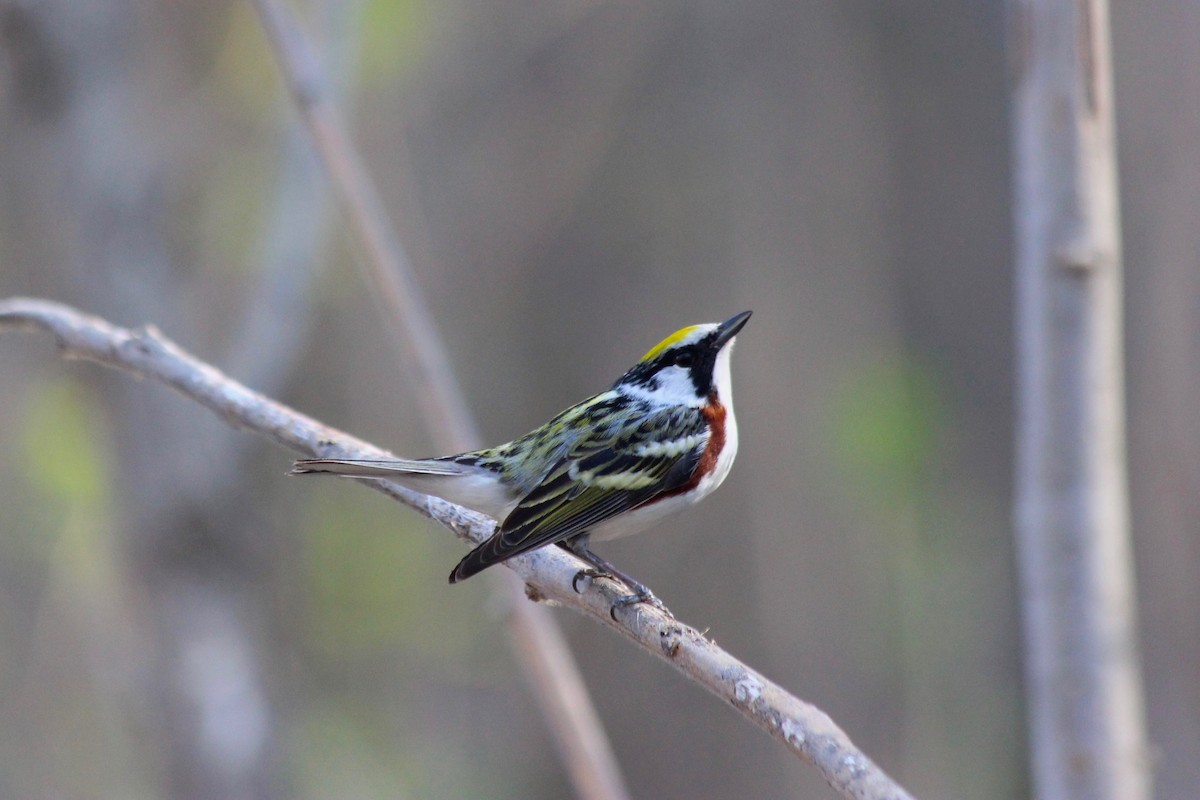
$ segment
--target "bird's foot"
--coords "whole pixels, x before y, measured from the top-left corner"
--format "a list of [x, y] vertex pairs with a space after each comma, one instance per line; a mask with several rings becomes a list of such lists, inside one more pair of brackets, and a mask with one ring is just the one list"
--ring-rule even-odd
[[669, 616], [674, 616], [663, 602], [645, 586], [638, 586], [633, 593], [619, 597], [615, 600], [610, 608], [610, 617], [617, 622], [616, 613], [617, 609], [643, 603], [650, 605]]
[[577, 593], [583, 593], [578, 584], [585, 579], [590, 581], [602, 578], [622, 583], [631, 593], [617, 597], [610, 607], [610, 616], [615, 623], [617, 610], [633, 605], [644, 603], [651, 605], [669, 616], [673, 616], [668, 608], [653, 593], [649, 588], [639, 582], [619, 573], [614, 569], [610, 571], [593, 567], [589, 567], [576, 572], [572, 580], [572, 588]]
[[609, 573], [593, 568], [588, 568], [577, 571], [572, 580], [572, 588], [577, 593], [582, 593], [578, 586], [579, 581], [586, 578], [589, 582], [596, 579], [602, 578], [613, 579], [614, 576]]

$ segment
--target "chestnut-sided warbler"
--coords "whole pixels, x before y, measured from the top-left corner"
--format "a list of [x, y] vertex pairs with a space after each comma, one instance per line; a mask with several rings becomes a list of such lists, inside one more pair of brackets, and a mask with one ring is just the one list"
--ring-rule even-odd
[[640, 532], [662, 517], [696, 503], [719, 486], [728, 474], [739, 445], [731, 393], [730, 357], [735, 337], [752, 314], [747, 310], [719, 324], [692, 325], [673, 333], [650, 350], [609, 389], [567, 409], [528, 434], [497, 447], [430, 459], [353, 460], [333, 458], [296, 461], [292, 474], [327, 473], [351, 477], [385, 479], [484, 513], [500, 522], [492, 536], [465, 556], [449, 575], [452, 584], [526, 551], [556, 543], [590, 565], [575, 577], [616, 577], [633, 592], [618, 599], [618, 605], [657, 600], [648, 588], [591, 551], [588, 544]]

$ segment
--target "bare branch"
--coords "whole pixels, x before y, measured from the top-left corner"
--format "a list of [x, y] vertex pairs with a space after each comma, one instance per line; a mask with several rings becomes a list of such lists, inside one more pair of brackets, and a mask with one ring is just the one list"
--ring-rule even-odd
[[[560, 549], [550, 547], [505, 562], [527, 584], [530, 597], [566, 605], [630, 639], [730, 705], [796, 755], [812, 764], [841, 796], [858, 800], [901, 800], [912, 797], [863, 754], [824, 712], [793, 696], [705, 638], [701, 633], [655, 608], [639, 604], [620, 611], [616, 622], [608, 614], [621, 589], [606, 581], [593, 582], [578, 595], [571, 587], [580, 563]], [[375, 458], [391, 454], [320, 423], [225, 377], [220, 371], [185, 352], [151, 327], [129, 331], [55, 302], [14, 297], [0, 302], [0, 329], [43, 329], [53, 334], [67, 357], [87, 360], [164, 383], [213, 411], [231, 425], [260, 433], [284, 447], [307, 456]], [[476, 544], [492, 534], [493, 520], [435, 497], [425, 496], [382, 480], [365, 482], [455, 532], [460, 537]]]
[[[320, 159], [328, 171], [365, 254], [366, 277], [398, 351], [406, 361], [430, 432], [444, 450], [458, 452], [481, 447], [478, 431], [453, 372], [446, 350], [424, 302], [407, 254], [388, 221], [384, 207], [348, 131], [348, 126], [327, 90], [324, 71], [286, 8], [275, 0], [256, 0], [256, 6], [278, 63]], [[552, 618], [541, 608], [523, 602], [521, 585], [506, 575], [499, 581], [510, 611], [507, 622], [511, 638], [542, 711], [554, 733], [553, 737], [578, 794], [587, 800], [626, 800], [629, 796], [620, 768], [569, 648]]]
[[430, 431], [445, 449], [461, 449], [461, 443], [478, 438], [441, 340], [421, 296], [408, 257], [388, 222], [386, 210], [350, 137], [347, 124], [326, 90], [325, 78], [318, 61], [285, 8], [273, 0], [256, 0], [255, 4], [287, 84], [320, 157], [347, 212], [347, 216], [365, 252], [364, 264], [373, 293], [383, 305], [385, 322], [421, 390], [418, 394], [426, 418], [435, 421]]

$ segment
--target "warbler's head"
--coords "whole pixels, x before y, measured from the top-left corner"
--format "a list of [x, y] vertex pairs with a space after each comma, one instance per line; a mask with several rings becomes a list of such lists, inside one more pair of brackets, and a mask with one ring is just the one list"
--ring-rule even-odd
[[751, 311], [745, 311], [720, 324], [705, 324], [689, 326], [673, 333], [654, 347], [614, 385], [614, 389], [660, 402], [702, 406], [714, 395], [725, 403], [731, 402], [729, 359], [735, 337], [751, 316]]

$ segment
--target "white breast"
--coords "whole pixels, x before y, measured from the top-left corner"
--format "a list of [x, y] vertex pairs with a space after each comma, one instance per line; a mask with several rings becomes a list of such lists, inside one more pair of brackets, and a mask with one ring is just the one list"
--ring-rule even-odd
[[592, 540], [601, 541], [619, 538], [641, 532], [668, 516], [698, 502], [720, 486], [728, 475], [736, 456], [739, 444], [736, 417], [734, 413], [731, 386], [730, 356], [734, 345], [731, 341], [718, 355], [714, 371], [714, 386], [718, 398], [726, 409], [725, 426], [725, 442], [714, 469], [700, 481], [696, 489], [688, 494], [673, 496], [623, 514], [596, 526], [591, 531]]

